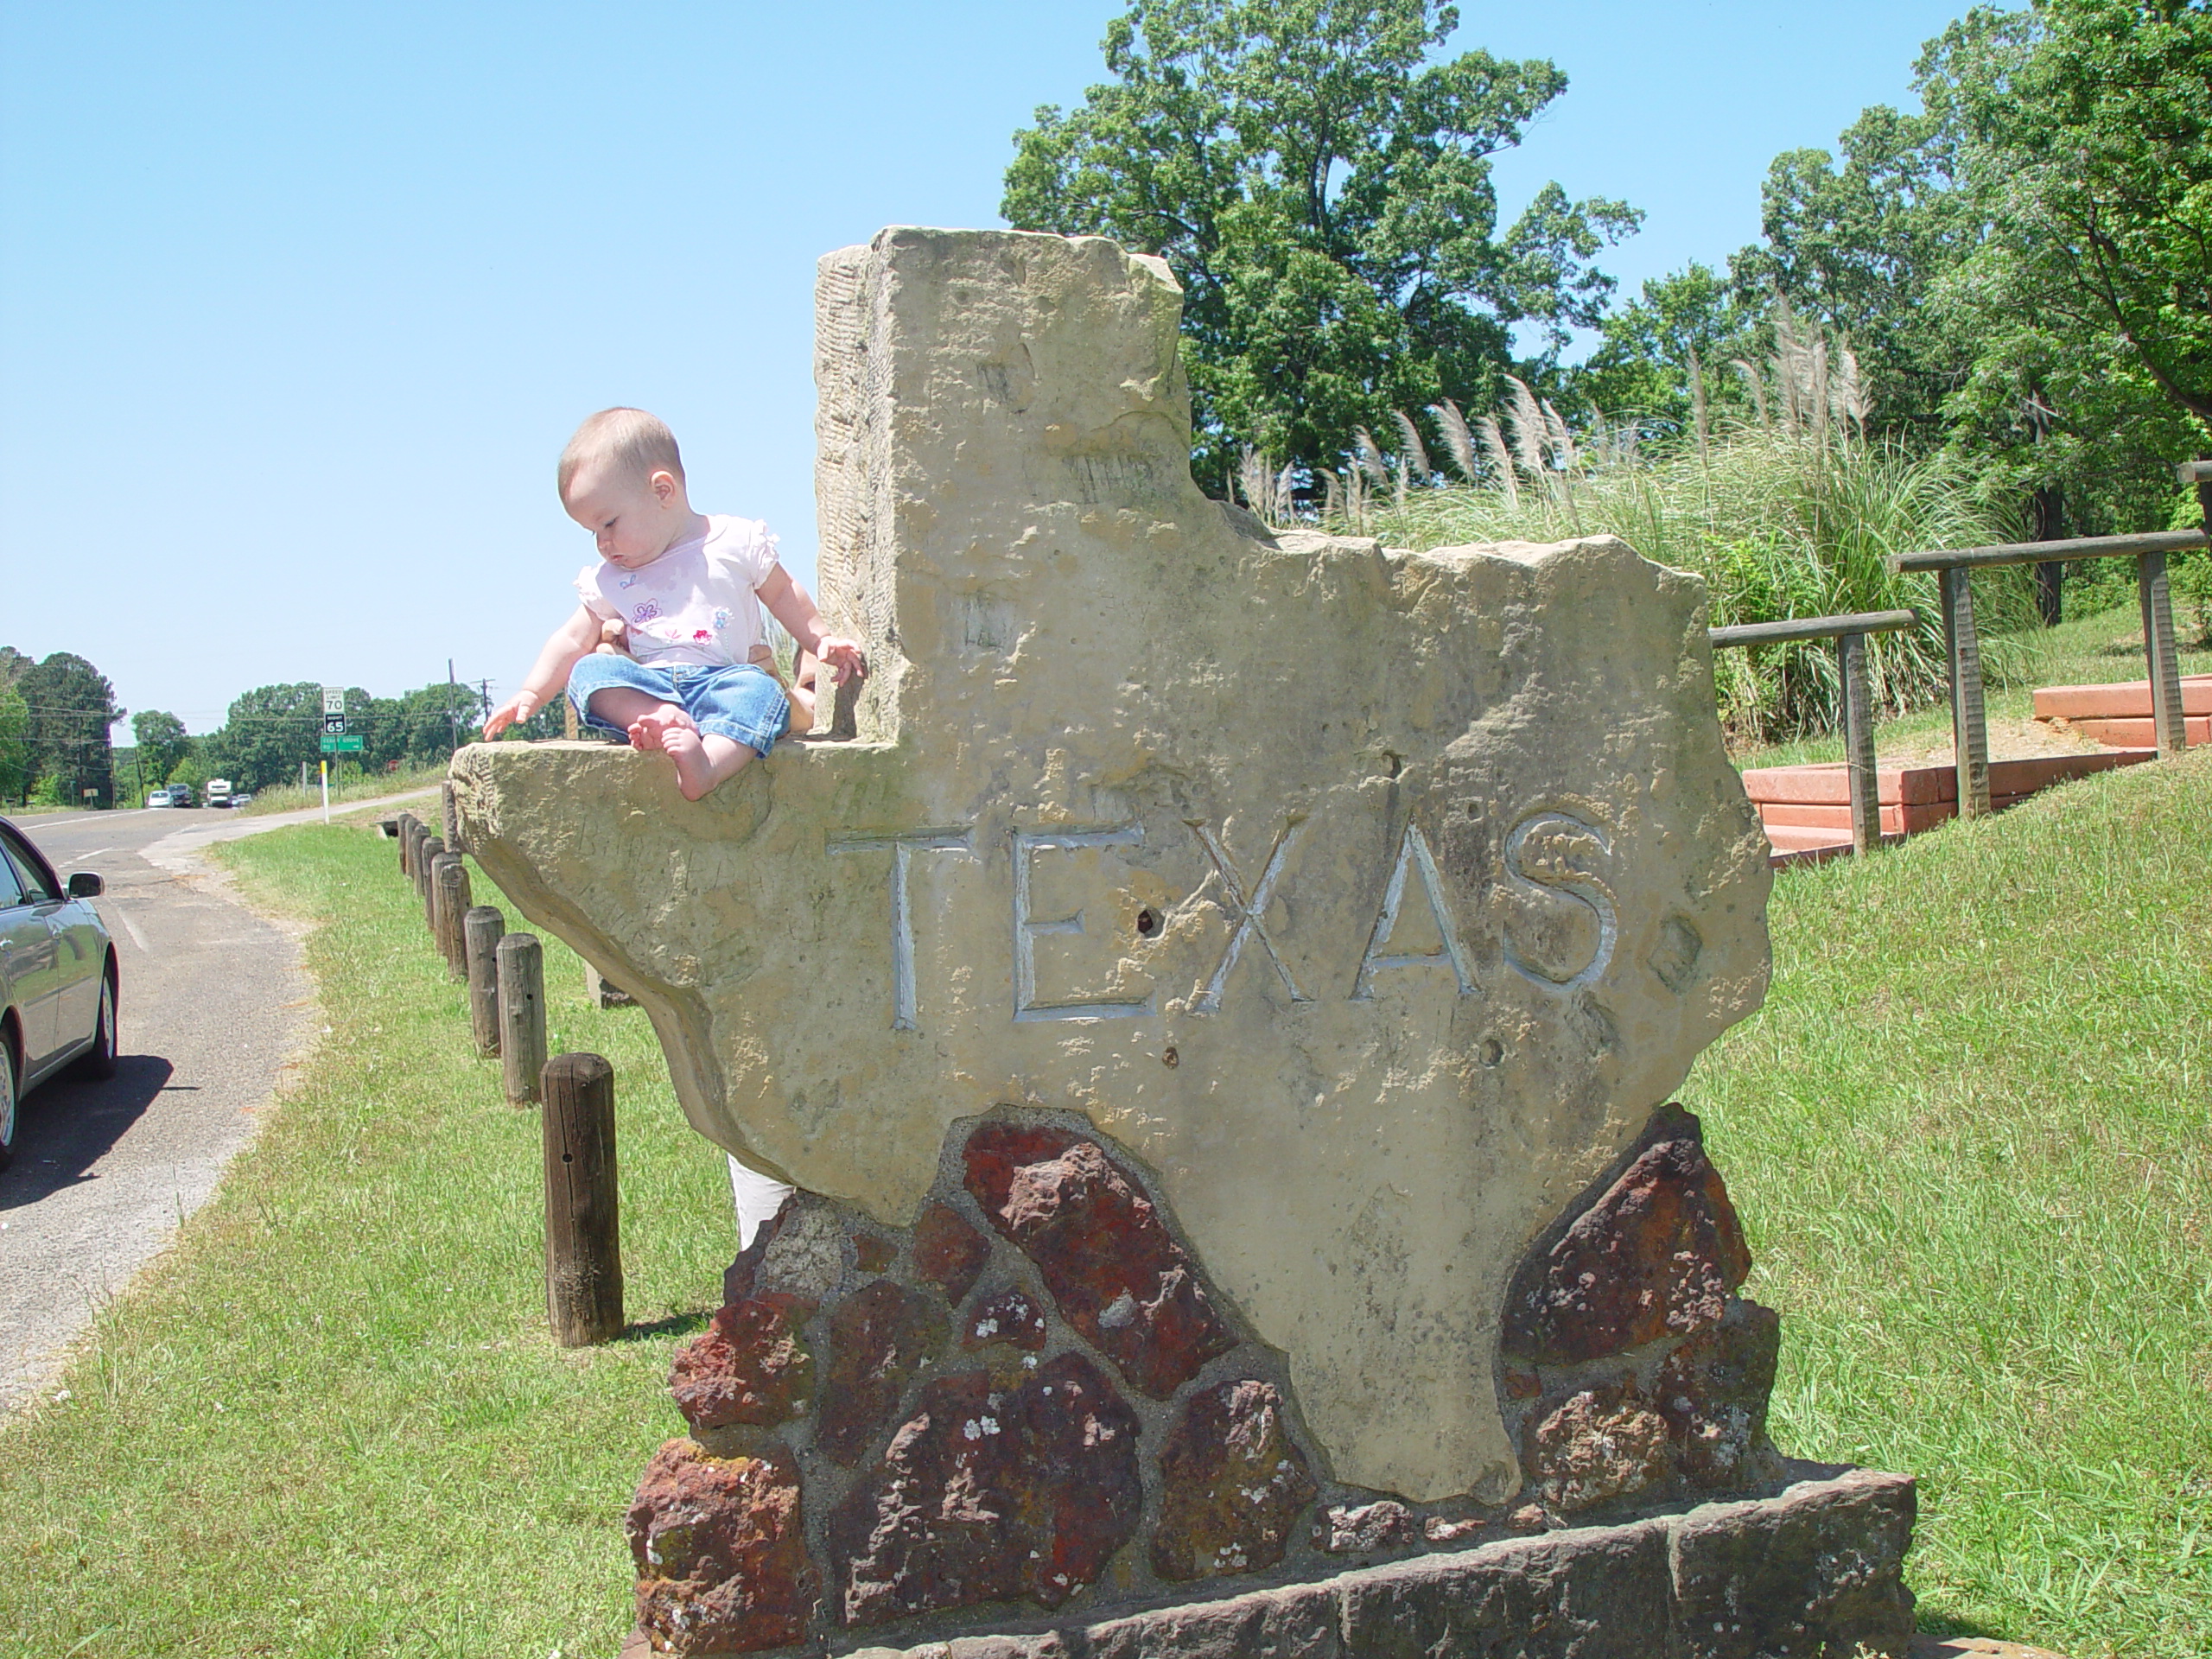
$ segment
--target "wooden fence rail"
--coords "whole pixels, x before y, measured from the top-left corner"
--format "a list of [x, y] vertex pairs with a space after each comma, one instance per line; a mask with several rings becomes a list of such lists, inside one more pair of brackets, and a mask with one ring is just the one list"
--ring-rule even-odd
[[1859, 854], [1872, 852], [1881, 845], [1880, 815], [1872, 730], [1873, 713], [1865, 656], [1865, 637], [1870, 633], [1903, 630], [1917, 626], [1918, 616], [1909, 609], [1730, 626], [1709, 630], [1710, 643], [1716, 649], [1834, 639], [1837, 643], [1845, 699], [1847, 771], [1853, 848]]
[[1886, 561], [1892, 573], [1933, 572], [1939, 575], [1950, 676], [1955, 756], [1960, 817], [1978, 818], [1992, 812], [1986, 722], [1982, 677], [1969, 582], [1971, 571], [2024, 563], [2052, 563], [2120, 556], [2135, 558], [2154, 733], [2161, 758], [2181, 753], [2187, 743], [2167, 563], [2170, 556], [2212, 547], [2212, 462], [2194, 461], [2177, 468], [2181, 483], [2196, 486], [2206, 511], [2206, 527], [2190, 530], [1921, 551], [1892, 556]]

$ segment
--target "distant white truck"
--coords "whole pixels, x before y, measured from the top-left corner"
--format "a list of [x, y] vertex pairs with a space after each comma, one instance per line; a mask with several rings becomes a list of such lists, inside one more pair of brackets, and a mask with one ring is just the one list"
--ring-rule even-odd
[[226, 779], [210, 779], [206, 784], [203, 797], [207, 807], [230, 807], [233, 804], [231, 782]]

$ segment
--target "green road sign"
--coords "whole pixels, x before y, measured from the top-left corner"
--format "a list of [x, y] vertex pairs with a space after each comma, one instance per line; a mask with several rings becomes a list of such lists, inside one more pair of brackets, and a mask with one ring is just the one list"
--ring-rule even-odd
[[359, 753], [363, 752], [365, 739], [360, 736], [346, 736], [325, 734], [320, 741], [322, 753]]

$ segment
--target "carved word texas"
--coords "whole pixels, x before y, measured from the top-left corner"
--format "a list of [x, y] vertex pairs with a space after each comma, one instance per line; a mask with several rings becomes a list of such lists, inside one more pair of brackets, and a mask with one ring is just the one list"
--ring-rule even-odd
[[[1372, 1001], [1376, 975], [1391, 970], [1440, 969], [1450, 972], [1462, 997], [1478, 990], [1429, 842], [1410, 823], [1402, 835], [1379, 909], [1351, 982], [1349, 1001]], [[1503, 957], [1508, 966], [1539, 987], [1567, 993], [1601, 977], [1615, 953], [1618, 927], [1612, 893], [1599, 877], [1569, 861], [1579, 842], [1602, 856], [1611, 854], [1605, 833], [1567, 812], [1546, 808], [1526, 816], [1505, 838], [1503, 861], [1507, 878], [1529, 890], [1548, 890], [1586, 907], [1596, 922], [1597, 942], [1586, 963], [1564, 977], [1522, 958], [1507, 940]], [[1156, 1013], [1157, 989], [1137, 1000], [1085, 999], [1039, 1002], [1036, 988], [1035, 942], [1041, 936], [1082, 934], [1084, 913], [1039, 920], [1032, 904], [1033, 875], [1039, 856], [1058, 852], [1143, 845], [1144, 825], [1135, 822], [1107, 827], [1013, 831], [1013, 1020], [1017, 1022], [1145, 1017]], [[1193, 1014], [1212, 1014], [1220, 1008], [1228, 979], [1249, 943], [1257, 944], [1291, 1003], [1311, 1002], [1318, 988], [1300, 986], [1268, 931], [1264, 917], [1305, 819], [1292, 816], [1278, 831], [1256, 880], [1248, 888], [1211, 825], [1199, 819], [1185, 821], [1220, 879], [1233, 923], [1229, 939], [1209, 976], [1194, 986], [1186, 1007]], [[940, 828], [887, 835], [829, 839], [830, 853], [889, 852], [894, 1030], [918, 1030], [911, 864], [918, 852], [978, 856], [971, 828]], [[1389, 952], [1410, 881], [1417, 885], [1442, 944], [1433, 952]]]

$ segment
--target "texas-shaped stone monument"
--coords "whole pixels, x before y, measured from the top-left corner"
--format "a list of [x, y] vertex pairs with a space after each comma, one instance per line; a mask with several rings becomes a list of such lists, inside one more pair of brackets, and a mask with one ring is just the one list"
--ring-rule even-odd
[[1007, 1103], [1076, 1109], [1152, 1166], [1210, 1274], [1288, 1359], [1308, 1421], [1347, 1480], [1416, 1498], [1515, 1485], [1491, 1375], [1504, 1283], [1533, 1235], [1637, 1133], [1717, 1033], [1758, 1007], [1767, 978], [1765, 842], [1721, 743], [1700, 583], [1609, 539], [1411, 552], [1265, 528], [1205, 497], [1191, 480], [1188, 398], [1177, 351], [1180, 292], [1163, 264], [1103, 239], [897, 229], [824, 261], [819, 302], [821, 585], [830, 615], [862, 637], [874, 668], [855, 742], [786, 749], [696, 806], [676, 798], [664, 760], [622, 750], [476, 747], [456, 767], [475, 855], [527, 912], [581, 949], [651, 1011], [692, 1124], [748, 1163], [895, 1222], [913, 1219], [951, 1121]]
[[[1171, 1219], [1209, 1292], [1283, 1369], [1300, 1427], [1329, 1480], [1409, 1501], [1504, 1502], [1523, 1482], [1498, 1355], [1510, 1285], [1540, 1236], [1637, 1147], [1702, 1047], [1758, 1006], [1767, 981], [1767, 849], [1716, 721], [1702, 584], [1610, 538], [1412, 551], [1263, 524], [1193, 485], [1177, 286], [1165, 264], [1099, 238], [897, 228], [823, 260], [818, 287], [820, 587], [832, 622], [863, 639], [872, 667], [847, 741], [786, 745], [697, 804], [681, 800], [664, 759], [606, 746], [493, 744], [463, 750], [453, 770], [471, 852], [531, 918], [578, 947], [651, 1014], [690, 1122], [721, 1147], [874, 1225], [913, 1226], [957, 1125], [1010, 1110], [1095, 1131]], [[1161, 1292], [1092, 1309], [1084, 1338], [1107, 1353], [1115, 1323], [1166, 1319]]]

